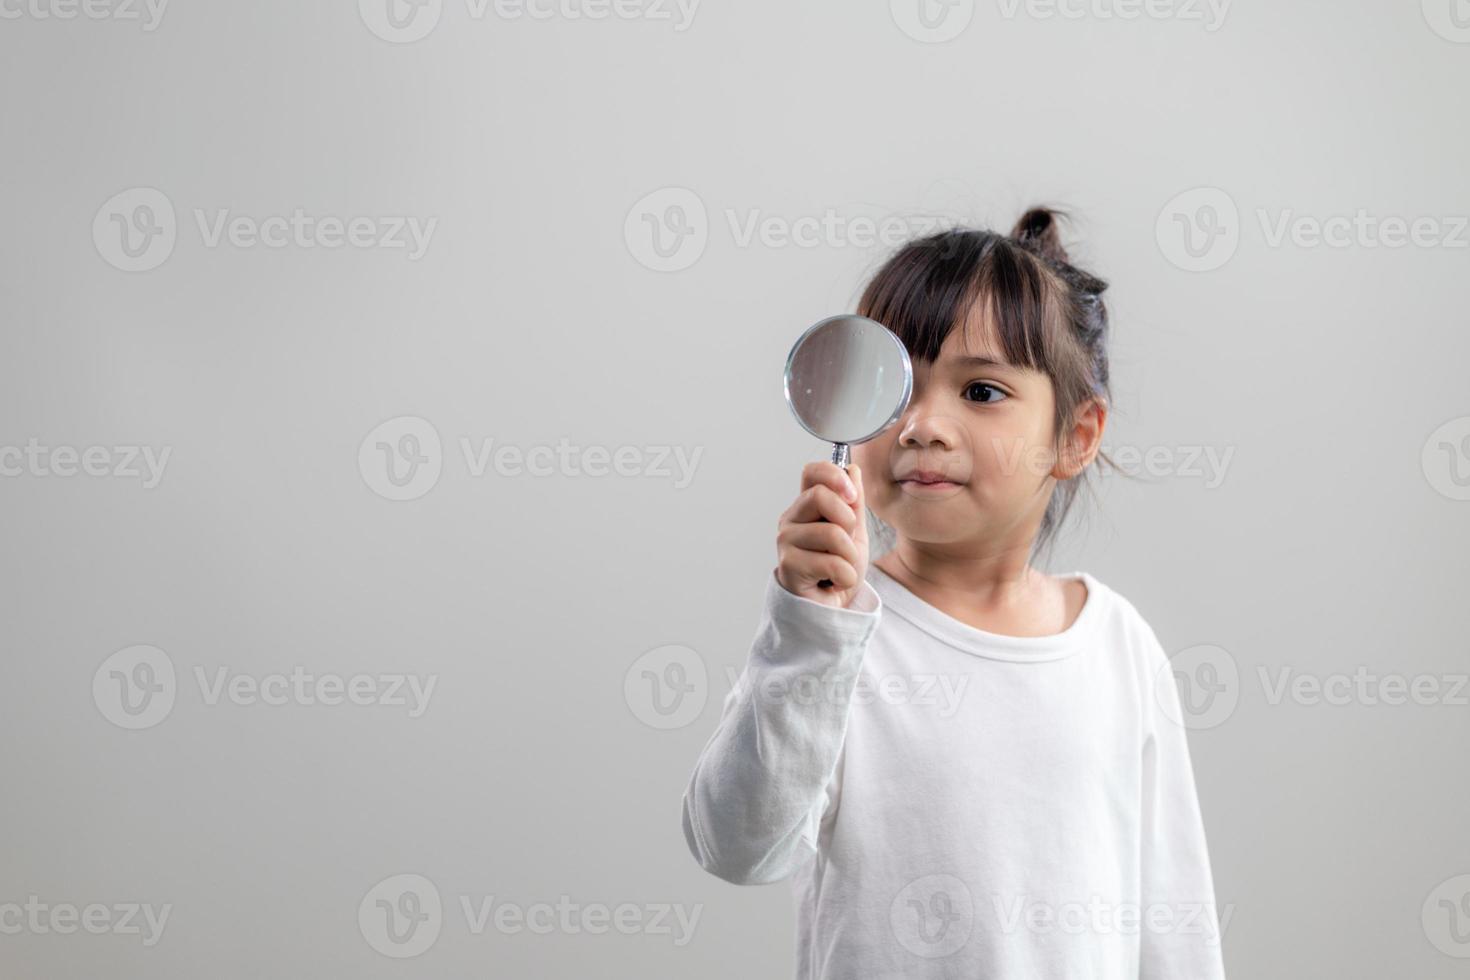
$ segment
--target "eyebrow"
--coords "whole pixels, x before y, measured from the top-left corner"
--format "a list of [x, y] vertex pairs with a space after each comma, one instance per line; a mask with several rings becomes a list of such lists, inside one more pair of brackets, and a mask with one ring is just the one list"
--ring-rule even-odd
[[1009, 362], [981, 356], [963, 356], [954, 357], [940, 363], [946, 366], [954, 368], [981, 367], [998, 367], [1007, 368], [1014, 367]]

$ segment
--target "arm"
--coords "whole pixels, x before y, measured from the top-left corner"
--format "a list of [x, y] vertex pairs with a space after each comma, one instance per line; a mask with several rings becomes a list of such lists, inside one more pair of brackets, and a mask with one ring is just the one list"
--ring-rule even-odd
[[1151, 629], [1147, 630], [1152, 686], [1145, 716], [1141, 825], [1140, 980], [1224, 980], [1221, 921], [1216, 906], [1207, 845], [1188, 747], [1178, 691], [1170, 662]]
[[788, 877], [809, 855], [826, 802], [826, 790], [839, 758], [846, 730], [848, 710], [864, 651], [881, 615], [881, 600], [866, 580], [848, 608], [830, 606], [793, 594], [781, 586], [773, 572], [768, 578], [762, 620], [740, 680], [725, 698], [717, 728], [702, 750], [683, 798], [683, 831], [691, 853], [705, 870], [733, 884], [767, 884]]

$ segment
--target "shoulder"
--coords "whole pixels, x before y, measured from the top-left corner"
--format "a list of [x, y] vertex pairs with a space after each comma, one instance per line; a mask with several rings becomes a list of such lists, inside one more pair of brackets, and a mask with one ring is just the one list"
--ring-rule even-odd
[[1145, 663], [1154, 666], [1168, 659], [1156, 633], [1147, 618], [1132, 599], [1090, 573], [1083, 573], [1090, 588], [1098, 593], [1088, 601], [1098, 600], [1098, 625], [1121, 641]]

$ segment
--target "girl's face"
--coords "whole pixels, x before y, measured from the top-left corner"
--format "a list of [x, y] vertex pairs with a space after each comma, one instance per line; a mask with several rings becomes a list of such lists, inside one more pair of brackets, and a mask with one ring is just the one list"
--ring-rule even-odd
[[933, 545], [979, 545], [965, 552], [1030, 547], [1056, 482], [1081, 470], [1058, 465], [1053, 439], [1054, 392], [1048, 375], [1007, 363], [992, 330], [978, 316], [946, 337], [936, 361], [914, 361], [914, 388], [906, 412], [879, 437], [852, 447], [853, 456], [862, 470], [867, 506], [904, 540]]

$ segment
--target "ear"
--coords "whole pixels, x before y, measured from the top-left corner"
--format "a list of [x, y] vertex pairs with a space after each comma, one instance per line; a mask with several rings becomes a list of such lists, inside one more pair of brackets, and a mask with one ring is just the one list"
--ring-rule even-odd
[[1108, 414], [1107, 406], [1101, 399], [1093, 398], [1080, 405], [1074, 415], [1074, 423], [1062, 442], [1062, 450], [1051, 475], [1059, 481], [1068, 480], [1082, 473], [1093, 461], [1099, 452]]

